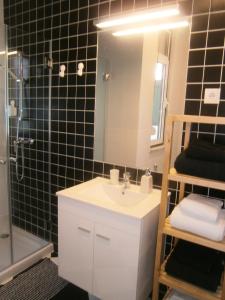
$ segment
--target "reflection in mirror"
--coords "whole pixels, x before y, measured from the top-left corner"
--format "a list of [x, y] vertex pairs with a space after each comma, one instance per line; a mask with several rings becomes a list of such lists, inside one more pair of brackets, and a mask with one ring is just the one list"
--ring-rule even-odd
[[166, 112], [167, 102], [167, 84], [169, 61], [169, 54], [170, 34], [167, 30], [166, 32], [162, 32], [159, 36], [158, 51], [158, 55], [157, 60], [155, 64], [154, 90], [152, 102], [152, 122], [151, 143], [151, 147], [156, 147], [154, 146], [162, 145], [164, 140], [164, 129]]
[[[109, 32], [98, 32], [98, 54], [96, 94], [94, 159], [118, 165], [124, 165], [137, 168], [144, 168], [149, 167], [161, 173], [163, 160], [164, 146], [165, 117], [168, 112], [175, 113], [184, 113], [184, 103], [188, 48], [189, 44], [189, 28], [183, 28], [170, 31], [153, 32], [135, 36], [123, 37], [115, 37]], [[176, 131], [177, 144], [179, 149], [182, 135], [181, 128]]]

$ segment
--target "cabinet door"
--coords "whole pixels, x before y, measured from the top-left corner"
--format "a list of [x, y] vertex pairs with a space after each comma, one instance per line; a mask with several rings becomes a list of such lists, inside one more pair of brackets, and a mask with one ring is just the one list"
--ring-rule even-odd
[[139, 237], [131, 235], [103, 225], [97, 224], [95, 226], [94, 253], [94, 265], [93, 288], [93, 294], [98, 297], [104, 300], [131, 300], [136, 299], [136, 291], [137, 279], [138, 263], [139, 241]]
[[59, 211], [59, 275], [67, 280], [80, 287], [87, 291], [92, 292], [92, 283], [93, 249], [93, 222], [86, 219], [77, 215], [64, 210], [60, 206]]

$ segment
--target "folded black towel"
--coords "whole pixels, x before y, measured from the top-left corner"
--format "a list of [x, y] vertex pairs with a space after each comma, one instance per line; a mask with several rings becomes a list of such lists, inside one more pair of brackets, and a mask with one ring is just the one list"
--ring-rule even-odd
[[223, 257], [221, 253], [215, 250], [211, 249], [198, 245], [190, 243], [185, 241], [179, 240], [173, 252], [168, 259], [166, 264], [165, 269], [167, 273], [173, 276], [211, 291], [215, 292], [220, 282], [221, 277], [223, 269]]
[[208, 161], [200, 160], [191, 158], [187, 156], [187, 149], [185, 150], [179, 154], [175, 161], [174, 166], [177, 171], [177, 172], [190, 175], [195, 176], [211, 179], [223, 181], [225, 181], [225, 163]]
[[186, 150], [186, 153], [187, 157], [202, 160], [216, 162], [221, 162], [225, 163], [225, 145], [217, 144], [213, 144], [207, 141], [197, 139], [192, 141]]
[[177, 244], [173, 251], [172, 256], [178, 261], [182, 264], [186, 264], [192, 266], [193, 269], [199, 270], [205, 273], [207, 273], [211, 272], [214, 267], [215, 264], [221, 264], [221, 263], [223, 259], [223, 253], [213, 249], [201, 246], [202, 245], [195, 244], [182, 240], [180, 240]]
[[194, 270], [191, 265], [183, 265], [179, 262], [172, 258], [167, 262], [166, 269], [166, 271], [168, 274], [177, 278], [193, 284], [200, 287], [213, 292], [217, 292], [216, 291], [220, 283], [220, 279], [222, 274], [223, 269], [221, 266], [215, 265], [211, 273], [205, 274], [198, 270]]

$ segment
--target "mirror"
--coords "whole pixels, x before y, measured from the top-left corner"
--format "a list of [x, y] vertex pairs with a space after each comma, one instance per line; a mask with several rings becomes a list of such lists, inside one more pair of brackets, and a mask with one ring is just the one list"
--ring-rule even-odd
[[[98, 32], [98, 51], [95, 120], [95, 133], [94, 160], [103, 161], [117, 165], [124, 165], [136, 168], [148, 168], [161, 173], [163, 164], [165, 117], [167, 113], [177, 113], [182, 114], [184, 110], [184, 105], [187, 65], [189, 42], [189, 28], [182, 28], [171, 31], [154, 32], [126, 37], [115, 37], [109, 32]], [[176, 140], [175, 147], [179, 152], [182, 136], [182, 128], [176, 128]], [[178, 153], [175, 148], [174, 156]]]

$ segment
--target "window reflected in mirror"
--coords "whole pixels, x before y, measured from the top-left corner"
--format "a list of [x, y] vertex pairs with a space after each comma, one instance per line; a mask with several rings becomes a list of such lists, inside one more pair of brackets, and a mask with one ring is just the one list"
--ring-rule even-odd
[[170, 32], [164, 32], [160, 34], [159, 43], [159, 50], [157, 61], [155, 65], [155, 75], [154, 92], [152, 102], [152, 115], [151, 120], [152, 130], [150, 140], [151, 138], [151, 147], [155, 147], [163, 145], [164, 141], [164, 133], [165, 121], [167, 105], [167, 88], [168, 82], [167, 82], [169, 66], [169, 61], [170, 39]]

